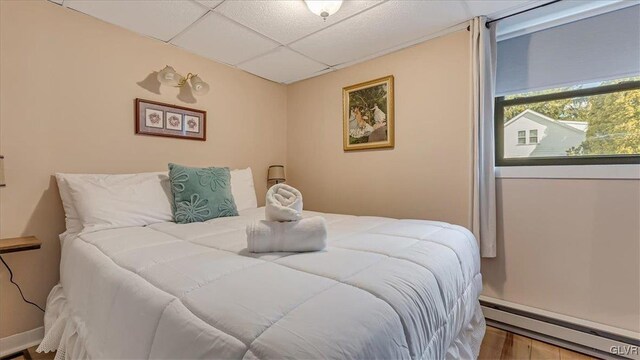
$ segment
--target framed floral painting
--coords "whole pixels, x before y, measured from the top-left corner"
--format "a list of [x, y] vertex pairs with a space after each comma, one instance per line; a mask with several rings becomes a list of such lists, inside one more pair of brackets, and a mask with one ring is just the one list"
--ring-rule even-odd
[[137, 98], [135, 101], [135, 133], [138, 134], [206, 141], [206, 111], [146, 100]]
[[350, 86], [343, 88], [343, 147], [345, 151], [381, 148], [394, 148], [394, 95], [393, 91], [394, 81], [393, 75]]

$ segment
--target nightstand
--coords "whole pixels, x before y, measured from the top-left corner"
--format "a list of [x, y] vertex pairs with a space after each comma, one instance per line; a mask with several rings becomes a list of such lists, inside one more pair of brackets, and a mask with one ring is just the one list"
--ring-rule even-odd
[[26, 236], [28, 237], [8, 238], [4, 239], [0, 239], [0, 254], [24, 251], [38, 249], [41, 247], [42, 242], [34, 236]]
[[[33, 236], [24, 237], [0, 239], [0, 254], [4, 254], [9, 253], [33, 250], [41, 248], [42, 241]], [[32, 359], [28, 349], [15, 353], [6, 355], [1, 359], [24, 359], [28, 360]], [[13, 281], [13, 274], [2, 258], [2, 261], [10, 272], [10, 281], [16, 285]], [[22, 295], [22, 290], [18, 287], [21, 295]]]

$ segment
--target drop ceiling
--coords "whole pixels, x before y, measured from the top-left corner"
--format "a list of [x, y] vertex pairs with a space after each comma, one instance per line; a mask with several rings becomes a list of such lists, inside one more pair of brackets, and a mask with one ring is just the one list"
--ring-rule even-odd
[[503, 14], [531, 6], [536, 0], [345, 0], [340, 10], [325, 20], [309, 11], [303, 0], [102, 0], [49, 0], [55, 3], [184, 49], [212, 60], [232, 66], [275, 82], [287, 84], [322, 74], [412, 45], [461, 24], [475, 16]]

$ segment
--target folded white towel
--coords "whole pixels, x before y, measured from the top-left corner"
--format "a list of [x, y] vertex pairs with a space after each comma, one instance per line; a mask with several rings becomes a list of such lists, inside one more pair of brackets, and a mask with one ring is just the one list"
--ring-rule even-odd
[[266, 198], [265, 218], [269, 221], [296, 221], [301, 219], [301, 214], [303, 207], [302, 194], [298, 190], [291, 186], [284, 184], [276, 184], [267, 191]]
[[325, 219], [321, 217], [312, 217], [296, 221], [285, 222], [261, 221], [248, 225], [246, 229], [248, 250], [252, 252], [302, 252], [323, 250], [326, 246], [327, 232]]

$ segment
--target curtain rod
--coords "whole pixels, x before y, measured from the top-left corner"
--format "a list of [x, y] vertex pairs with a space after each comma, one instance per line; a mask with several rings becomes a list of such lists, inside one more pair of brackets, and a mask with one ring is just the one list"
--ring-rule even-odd
[[488, 21], [485, 24], [487, 28], [490, 28], [490, 24], [504, 19], [510, 18], [510, 17], [518, 15], [550, 5], [559, 2], [563, 0], [554, 0], [547, 3], [539, 5], [535, 7], [517, 12], [512, 14]]

